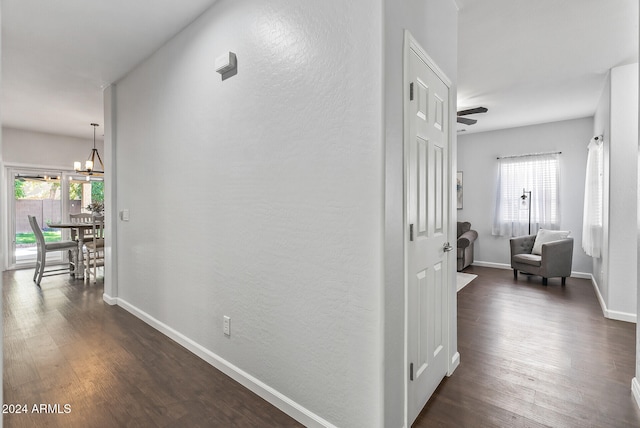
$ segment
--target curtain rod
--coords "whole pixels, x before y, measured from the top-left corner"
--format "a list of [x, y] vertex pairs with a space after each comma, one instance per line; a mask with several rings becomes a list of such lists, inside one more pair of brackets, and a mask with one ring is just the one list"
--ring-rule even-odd
[[562, 154], [562, 153], [563, 152], [560, 151], [556, 152], [535, 153], [519, 155], [515, 155], [498, 157], [496, 158], [499, 159], [516, 158], [520, 157], [539, 156], [543, 155]]

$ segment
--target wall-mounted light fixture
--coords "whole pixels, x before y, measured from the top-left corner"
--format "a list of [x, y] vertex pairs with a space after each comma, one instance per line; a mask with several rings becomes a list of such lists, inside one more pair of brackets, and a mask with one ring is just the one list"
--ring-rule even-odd
[[228, 52], [216, 58], [215, 63], [216, 71], [221, 75], [223, 80], [236, 74], [237, 72], [237, 61], [236, 54], [232, 52]]

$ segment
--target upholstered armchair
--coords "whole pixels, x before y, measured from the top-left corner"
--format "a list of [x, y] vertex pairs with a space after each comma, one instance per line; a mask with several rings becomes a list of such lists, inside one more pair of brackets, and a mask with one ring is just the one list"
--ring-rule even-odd
[[553, 277], [562, 277], [561, 283], [565, 286], [566, 277], [570, 276], [572, 268], [573, 238], [569, 237], [559, 239], [545, 242], [540, 242], [535, 246], [537, 235], [527, 235], [510, 239], [511, 257], [511, 264], [514, 274], [514, 279], [518, 279], [518, 271], [525, 273], [542, 276], [543, 280], [543, 285], [547, 285], [547, 279]]
[[474, 254], [474, 243], [478, 236], [478, 234], [475, 230], [471, 230], [471, 224], [468, 222], [457, 222], [457, 271], [461, 271], [473, 262]]

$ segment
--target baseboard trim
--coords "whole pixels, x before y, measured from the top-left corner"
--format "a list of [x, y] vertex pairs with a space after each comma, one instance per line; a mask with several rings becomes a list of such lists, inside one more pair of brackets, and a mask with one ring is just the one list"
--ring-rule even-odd
[[582, 279], [586, 279], [590, 280], [592, 278], [592, 274], [591, 273], [587, 273], [581, 272], [572, 271], [571, 276], [572, 277]]
[[636, 404], [640, 409], [640, 384], [637, 377], [634, 377], [632, 380], [631, 387], [633, 396], [636, 402]]
[[592, 274], [591, 281], [602, 311], [604, 317], [607, 318], [607, 312], [608, 312], [607, 308], [596, 281], [595, 276], [594, 278]]
[[480, 261], [473, 261], [472, 265], [475, 266], [483, 267], [487, 267], [501, 269], [511, 270], [511, 266], [509, 264], [499, 263]]
[[281, 410], [305, 426], [311, 427], [336, 428], [334, 425], [302, 406], [286, 396], [207, 349], [145, 312], [121, 298], [115, 298], [119, 306], [176, 342], [191, 352], [250, 390], [268, 402]]
[[112, 305], [117, 305], [118, 301], [118, 299], [110, 296], [105, 293], [103, 293], [103, 300], [108, 304], [114, 306]]
[[[501, 269], [510, 270], [512, 269], [510, 264], [479, 261], [474, 261], [472, 264], [473, 266], [486, 267]], [[592, 274], [583, 272], [571, 271], [571, 277], [583, 279], [592, 279]]]
[[633, 323], [637, 323], [637, 315], [629, 313], [619, 312], [620, 311], [607, 310], [605, 316], [605, 317], [610, 319], [615, 320]]
[[460, 364], [460, 356], [459, 352], [456, 352], [451, 359], [451, 362], [447, 376], [452, 376], [454, 372]]
[[604, 317], [609, 319], [627, 322], [633, 323], [637, 323], [637, 315], [630, 313], [626, 313], [618, 311], [609, 310], [600, 292], [599, 287], [595, 278], [592, 274], [590, 278], [592, 283], [602, 311]]

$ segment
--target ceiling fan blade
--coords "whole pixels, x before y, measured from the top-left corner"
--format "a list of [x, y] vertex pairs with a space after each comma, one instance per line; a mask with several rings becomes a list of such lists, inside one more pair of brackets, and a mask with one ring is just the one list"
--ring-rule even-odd
[[478, 107], [476, 108], [475, 108], [459, 111], [457, 113], [458, 116], [462, 116], [467, 115], [481, 113], [485, 113], [489, 110], [485, 107]]
[[463, 124], [468, 125], [472, 125], [476, 123], [477, 121], [476, 119], [472, 119], [460, 117], [457, 117], [457, 122]]

